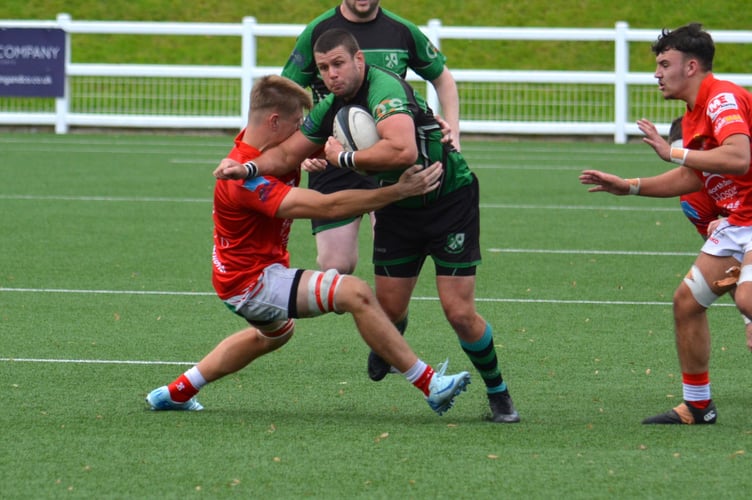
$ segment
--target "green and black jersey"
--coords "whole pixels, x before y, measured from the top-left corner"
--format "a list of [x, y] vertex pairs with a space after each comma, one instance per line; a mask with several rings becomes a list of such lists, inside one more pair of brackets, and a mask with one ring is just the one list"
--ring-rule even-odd
[[[441, 161], [445, 167], [441, 188], [424, 196], [409, 198], [396, 203], [397, 206], [415, 208], [431, 203], [440, 197], [472, 183], [472, 174], [463, 156], [455, 150], [443, 144], [441, 128], [422, 96], [401, 78], [391, 72], [367, 65], [365, 79], [357, 94], [351, 100], [347, 101], [330, 93], [312, 109], [301, 128], [301, 132], [313, 142], [323, 145], [331, 134], [334, 118], [337, 111], [346, 105], [356, 104], [370, 111], [376, 122], [398, 113], [405, 113], [411, 116], [415, 125], [415, 137], [418, 148], [418, 156], [414, 163], [427, 166], [436, 161]], [[381, 185], [395, 183], [405, 169], [371, 172]]]
[[419, 29], [416, 25], [380, 7], [377, 17], [370, 22], [360, 23], [348, 21], [341, 13], [339, 5], [321, 15], [308, 24], [297, 40], [295, 47], [281, 74], [304, 87], [311, 87], [315, 103], [320, 100], [329, 93], [319, 76], [313, 56], [313, 46], [320, 35], [330, 29], [337, 28], [344, 29], [353, 34], [361, 49], [368, 64], [386, 69], [404, 78], [409, 68], [424, 79], [430, 81], [436, 79], [443, 71], [446, 59]]

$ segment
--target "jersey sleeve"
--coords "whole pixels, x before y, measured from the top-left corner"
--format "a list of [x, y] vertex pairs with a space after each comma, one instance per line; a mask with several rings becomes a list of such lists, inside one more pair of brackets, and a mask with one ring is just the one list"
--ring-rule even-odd
[[260, 213], [268, 217], [275, 217], [278, 209], [280, 205], [289, 192], [292, 187], [273, 177], [262, 177], [243, 180], [237, 184], [236, 189], [237, 202], [244, 210]]
[[732, 135], [739, 134], [743, 134], [750, 137], [751, 133], [749, 120], [751, 103], [749, 97], [741, 93], [732, 92], [732, 89], [723, 89], [712, 96], [707, 105], [707, 115], [711, 123], [715, 138], [719, 145], [726, 139]]
[[302, 134], [312, 142], [322, 146], [333, 133], [332, 126], [334, 116], [332, 109], [334, 95], [330, 94], [315, 105], [308, 114], [300, 130]]
[[368, 106], [372, 115], [377, 123], [385, 118], [396, 114], [403, 113], [413, 116], [410, 106], [410, 100], [401, 84], [397, 80], [398, 76], [383, 78], [370, 77], [374, 71], [378, 76], [378, 68], [374, 68], [369, 71], [369, 76], [370, 81], [368, 97]]
[[297, 39], [295, 46], [286, 63], [282, 71], [281, 76], [288, 78], [305, 88], [310, 86], [316, 76], [316, 70], [312, 55], [311, 37], [313, 29], [309, 24]]

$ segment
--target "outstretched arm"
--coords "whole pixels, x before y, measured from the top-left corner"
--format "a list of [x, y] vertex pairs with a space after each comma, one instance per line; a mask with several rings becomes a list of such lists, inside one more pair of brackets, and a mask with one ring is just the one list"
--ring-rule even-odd
[[242, 179], [249, 177], [268, 175], [279, 177], [299, 168], [302, 161], [320, 149], [320, 146], [307, 139], [301, 132], [297, 131], [283, 142], [276, 146], [265, 150], [262, 154], [251, 162], [256, 168], [256, 172], [250, 172], [254, 168], [228, 158], [223, 159], [213, 173], [217, 179]]
[[344, 190], [325, 195], [313, 190], [297, 188], [293, 188], [281, 203], [275, 215], [280, 218], [307, 218], [340, 219], [373, 211], [396, 201], [409, 197], [424, 194], [437, 188], [442, 171], [442, 166], [439, 161], [424, 169], [418, 165], [413, 166], [405, 171], [401, 176], [398, 183], [385, 187], [375, 189], [357, 190]]
[[625, 179], [615, 175], [595, 170], [584, 170], [579, 177], [580, 183], [595, 186], [588, 189], [588, 192], [606, 192], [616, 195], [638, 194], [642, 196], [653, 197], [673, 197], [700, 190], [703, 186], [701, 181], [688, 167], [677, 167], [656, 176], [632, 179]]

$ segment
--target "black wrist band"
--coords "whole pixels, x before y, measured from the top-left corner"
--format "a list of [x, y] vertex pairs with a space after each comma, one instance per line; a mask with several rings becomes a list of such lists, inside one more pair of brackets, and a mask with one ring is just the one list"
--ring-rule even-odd
[[338, 158], [338, 162], [340, 167], [342, 168], [355, 169], [354, 152], [346, 152], [344, 151], [339, 153]]
[[258, 176], [259, 172], [257, 165], [252, 161], [249, 161], [243, 164], [246, 168], [247, 170], [246, 179], [254, 178]]

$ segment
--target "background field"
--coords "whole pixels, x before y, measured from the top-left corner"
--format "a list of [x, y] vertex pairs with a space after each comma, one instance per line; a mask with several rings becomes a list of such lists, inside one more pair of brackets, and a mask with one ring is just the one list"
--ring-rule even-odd
[[[632, 178], [666, 169], [646, 146], [551, 142], [463, 142], [464, 151], [481, 180], [483, 262], [478, 279], [478, 309], [494, 326], [503, 370], [523, 419], [518, 426], [494, 426], [480, 420], [487, 409], [479, 377], [445, 417], [434, 416], [413, 388], [396, 376], [374, 385], [365, 375], [366, 350], [347, 316], [300, 321], [295, 339], [282, 350], [207, 388], [200, 397], [207, 410], [196, 415], [148, 412], [142, 399], [149, 390], [171, 380], [228, 334], [243, 326], [212, 294], [210, 280], [212, 166], [230, 147], [231, 137], [144, 135], [3, 135], [0, 142], [0, 498], [56, 498], [626, 498], [749, 497], [751, 432], [749, 362], [741, 319], [725, 298], [709, 312], [714, 341], [711, 375], [720, 417], [715, 427], [659, 428], [641, 426], [639, 420], [676, 404], [681, 398], [680, 376], [674, 351], [670, 299], [674, 288], [688, 268], [701, 242], [672, 201], [590, 195], [575, 179], [582, 168], [604, 168]], [[745, 1], [695, 2], [512, 1], [462, 0], [396, 2], [385, 0], [381, 4], [420, 24], [437, 17], [447, 25], [612, 27], [619, 19], [639, 28], [673, 27], [699, 19], [710, 29], [750, 29], [752, 14]], [[235, 22], [250, 14], [263, 23], [304, 23], [336, 1], [244, 1], [6, 0], [0, 7], [0, 19], [51, 19], [65, 11], [75, 19]], [[580, 45], [447, 41], [442, 48], [454, 68], [611, 70], [613, 47], [595, 43], [584, 53]], [[103, 40], [82, 35], [73, 40], [73, 61], [193, 64], [239, 64], [238, 43], [218, 37], [153, 39], [113, 36]], [[425, 270], [412, 305], [408, 338], [420, 356], [435, 365], [449, 355], [451, 369], [471, 369], [440, 312], [429, 268]], [[294, 224], [291, 245], [294, 266], [314, 267], [315, 249], [307, 221]], [[716, 72], [751, 72], [750, 49], [719, 44]], [[294, 43], [292, 39], [262, 45], [261, 64], [282, 64]], [[647, 46], [630, 54], [634, 71], [652, 71], [653, 61]], [[369, 235], [363, 232], [359, 274], [371, 282]]]
[[[683, 498], [701, 495], [746, 498], [751, 488], [750, 354], [745, 347], [742, 321], [726, 299], [709, 312], [714, 338], [711, 374], [720, 423], [712, 427], [655, 428], [640, 425], [641, 419], [675, 405], [681, 398], [680, 375], [674, 353], [670, 298], [701, 244], [674, 201], [590, 194], [576, 180], [581, 168], [600, 167], [628, 176], [649, 175], [665, 168], [646, 146], [551, 142], [465, 142], [464, 150], [481, 181], [483, 259], [477, 289], [479, 311], [494, 325], [502, 367], [522, 417], [520, 425], [498, 426], [481, 421], [487, 407], [479, 376], [446, 416], [435, 417], [414, 388], [395, 375], [376, 385], [365, 376], [366, 349], [346, 316], [300, 321], [295, 339], [285, 348], [201, 392], [206, 411], [196, 414], [148, 412], [142, 398], [151, 388], [168, 382], [241, 324], [211, 293], [210, 278], [212, 168], [232, 143], [228, 137], [2, 134], [0, 138], [0, 389], [2, 395], [0, 465], [2, 498], [249, 498]], [[430, 268], [425, 270], [412, 305], [408, 338], [420, 356], [435, 365], [449, 355], [451, 369], [472, 369], [439, 311]], [[295, 266], [314, 267], [314, 245], [306, 220], [294, 224], [291, 247]], [[361, 276], [371, 281], [369, 237], [363, 232]]]

